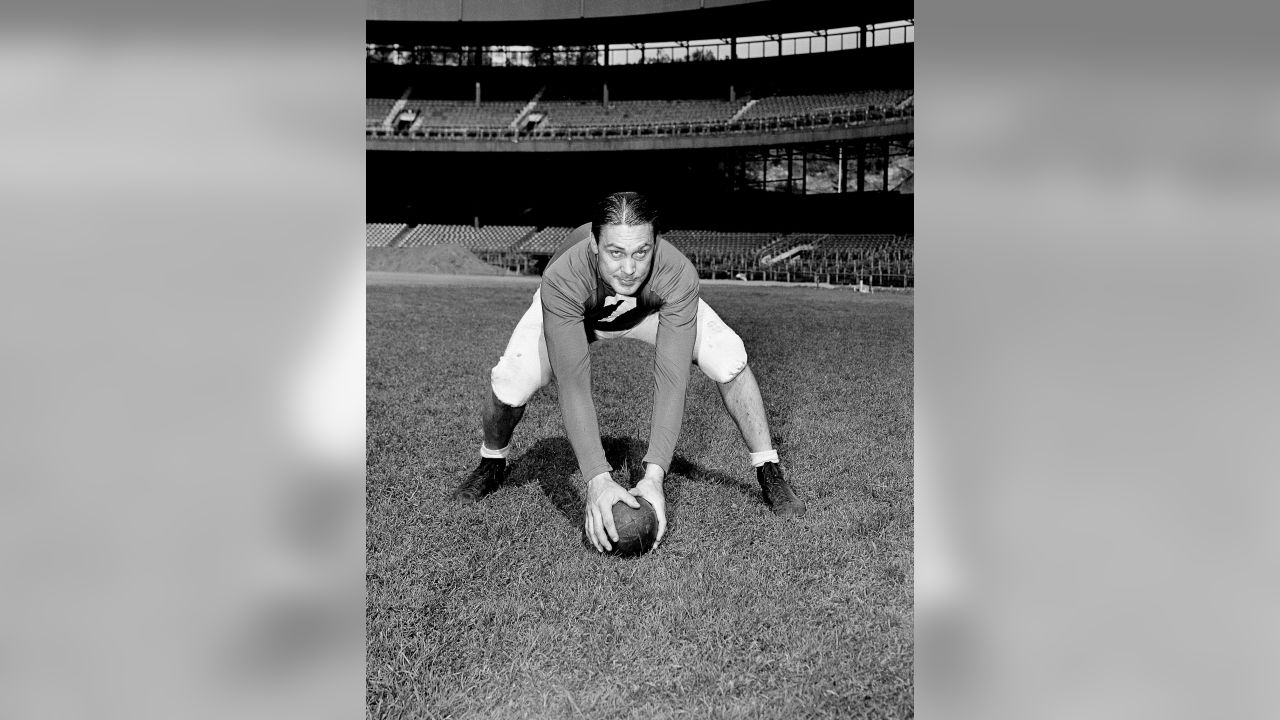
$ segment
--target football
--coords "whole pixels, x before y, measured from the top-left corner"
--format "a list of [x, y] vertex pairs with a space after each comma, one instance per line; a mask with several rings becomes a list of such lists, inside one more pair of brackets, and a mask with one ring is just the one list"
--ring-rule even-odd
[[[636, 497], [641, 507], [634, 509], [622, 502], [615, 503], [612, 508], [614, 522], [618, 537], [617, 541], [612, 543], [613, 549], [605, 554], [621, 557], [632, 557], [641, 555], [649, 551], [654, 545], [657, 537], [658, 523], [654, 508], [645, 498]], [[586, 539], [584, 531], [584, 543]]]

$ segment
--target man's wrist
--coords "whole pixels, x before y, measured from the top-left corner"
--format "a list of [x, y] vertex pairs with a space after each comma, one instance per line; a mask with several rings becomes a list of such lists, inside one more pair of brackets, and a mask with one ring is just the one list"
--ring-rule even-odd
[[658, 484], [662, 484], [666, 473], [661, 467], [651, 463], [646, 463], [644, 476], [640, 482], [649, 482]]

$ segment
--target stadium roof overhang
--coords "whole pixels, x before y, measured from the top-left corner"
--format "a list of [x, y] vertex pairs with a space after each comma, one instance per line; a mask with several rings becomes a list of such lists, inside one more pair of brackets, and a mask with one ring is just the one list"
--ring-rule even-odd
[[366, 42], [378, 44], [408, 43], [464, 46], [487, 45], [579, 45], [726, 38], [839, 28], [914, 18], [914, 0], [871, 0], [859, 3], [787, 0], [529, 0], [516, 3], [476, 0], [367, 0]]

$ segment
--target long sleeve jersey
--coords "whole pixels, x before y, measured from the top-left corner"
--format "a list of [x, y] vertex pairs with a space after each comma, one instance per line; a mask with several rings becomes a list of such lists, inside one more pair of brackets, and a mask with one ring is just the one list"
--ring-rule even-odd
[[591, 390], [591, 368], [589, 346], [598, 331], [621, 331], [631, 329], [654, 312], [659, 314], [653, 379], [653, 410], [649, 443], [644, 461], [668, 470], [682, 423], [685, 397], [696, 335], [699, 283], [693, 264], [678, 250], [660, 239], [656, 242], [649, 275], [632, 296], [617, 295], [598, 273], [590, 223], [576, 228], [558, 249], [545, 269], [541, 286], [543, 326], [551, 367], [557, 381], [564, 424], [584, 479], [612, 471], [602, 447]]

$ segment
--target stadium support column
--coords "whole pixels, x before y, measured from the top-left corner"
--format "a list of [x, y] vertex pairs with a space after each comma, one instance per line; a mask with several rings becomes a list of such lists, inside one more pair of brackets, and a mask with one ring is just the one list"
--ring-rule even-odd
[[885, 191], [889, 191], [889, 170], [890, 148], [890, 141], [886, 139], [881, 143], [880, 147], [882, 151], [881, 158], [881, 162], [883, 174], [881, 189]]
[[789, 147], [786, 149], [787, 159], [787, 193], [792, 193], [794, 189], [794, 174], [793, 170], [795, 157], [794, 148]]
[[607, 83], [602, 83], [602, 105], [607, 108], [609, 104], [609, 92]]
[[858, 141], [857, 170], [857, 175], [856, 190], [860, 193], [864, 191], [865, 185], [865, 180], [864, 176], [865, 170], [866, 142], [865, 140]]
[[847, 159], [844, 146], [842, 143], [838, 148], [838, 168], [839, 166], [838, 192], [842, 194], [847, 192]]
[[478, 108], [481, 103], [481, 83], [478, 81], [476, 81], [475, 86], [475, 103]]

